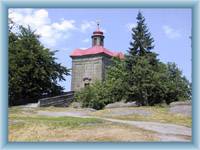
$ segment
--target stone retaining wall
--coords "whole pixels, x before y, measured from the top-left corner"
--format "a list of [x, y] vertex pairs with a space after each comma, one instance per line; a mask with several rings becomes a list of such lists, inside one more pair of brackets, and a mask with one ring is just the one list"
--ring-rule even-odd
[[39, 106], [42, 107], [54, 106], [57, 107], [65, 107], [69, 106], [69, 104], [73, 101], [74, 95], [74, 91], [69, 91], [71, 92], [67, 92], [64, 94], [59, 96], [51, 97], [41, 99], [37, 100], [39, 101]]

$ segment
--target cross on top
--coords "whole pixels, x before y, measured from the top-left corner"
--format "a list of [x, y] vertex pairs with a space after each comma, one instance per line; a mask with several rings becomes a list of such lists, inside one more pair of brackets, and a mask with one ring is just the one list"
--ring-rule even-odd
[[97, 29], [99, 32], [100, 26], [100, 21], [98, 20], [96, 21], [97, 25]]

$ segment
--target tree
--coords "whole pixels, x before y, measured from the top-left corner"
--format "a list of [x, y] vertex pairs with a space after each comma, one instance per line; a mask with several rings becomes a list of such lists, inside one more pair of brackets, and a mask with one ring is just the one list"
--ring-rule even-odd
[[9, 30], [9, 105], [23, 104], [25, 103], [36, 102], [37, 100], [45, 95], [51, 95], [49, 96], [57, 95], [62, 93], [63, 89], [59, 84], [58, 86], [58, 81], [65, 80], [64, 76], [69, 74], [69, 70], [60, 64], [56, 62], [55, 53], [57, 51], [51, 51], [43, 46], [39, 40], [39, 36], [35, 32], [30, 29], [30, 27], [26, 28], [22, 26], [19, 27], [19, 32], [15, 33]]
[[99, 81], [95, 81], [97, 82], [91, 84], [90, 86], [83, 88], [75, 93], [75, 100], [81, 103], [82, 107], [88, 107], [93, 108], [98, 110], [104, 108], [104, 106], [110, 103], [111, 103], [109, 98], [108, 96], [108, 92], [104, 82]]
[[106, 80], [105, 81], [105, 86], [108, 92], [108, 94], [107, 96], [111, 103], [119, 101], [126, 99], [125, 90], [125, 89], [127, 82], [125, 80], [127, 79], [125, 78], [127, 74], [125, 70], [125, 64], [124, 60], [121, 60], [121, 59], [117, 57], [113, 57], [112, 61], [112, 65], [107, 68]]
[[168, 104], [174, 101], [179, 101], [190, 100], [191, 98], [192, 91], [191, 90], [191, 86], [188, 80], [183, 76], [181, 71], [180, 71], [175, 63], [168, 63], [167, 66], [167, 79], [166, 88], [167, 86], [166, 95], [166, 103], [168, 103]]
[[136, 19], [137, 19], [137, 26], [132, 28], [132, 41], [130, 42], [130, 46], [131, 46], [128, 51], [128, 55], [126, 55], [126, 63], [128, 68], [127, 69], [131, 70], [132, 66], [136, 60], [135, 59], [136, 56], [142, 56], [150, 52], [150, 50], [154, 48], [153, 41], [154, 43], [154, 39], [151, 37], [151, 33], [148, 30], [147, 25], [145, 23], [145, 19], [142, 14], [143, 13], [139, 12]]
[[150, 51], [154, 48], [153, 42], [154, 42], [153, 38], [151, 37], [151, 33], [149, 32], [146, 24], [145, 23], [145, 19], [142, 14], [143, 13], [139, 12], [136, 19], [137, 19], [137, 26], [133, 28], [132, 29], [132, 40], [130, 43], [130, 47], [127, 54], [125, 59], [126, 65], [127, 77], [128, 85], [126, 89], [127, 93], [128, 96], [127, 101], [133, 101], [135, 98], [137, 102], [143, 104], [141, 105], [149, 104], [148, 99], [152, 86], [153, 86], [152, 82], [152, 78], [157, 70], [159, 60], [155, 57], [157, 57], [157, 54]]
[[130, 43], [131, 47], [129, 48], [128, 53], [125, 58], [127, 75], [126, 76], [127, 86], [125, 86], [126, 89], [127, 101], [136, 101], [140, 105], [152, 105], [165, 102], [168, 104], [173, 101], [184, 100], [189, 99], [191, 95], [191, 89], [189, 83], [185, 77], [182, 77], [182, 73], [175, 64], [165, 64], [161, 62], [157, 59], [158, 54], [151, 51], [154, 47], [153, 43], [154, 41], [145, 23], [145, 19], [140, 11], [137, 16], [137, 26], [132, 29], [132, 40]]
[[101, 109], [107, 104], [123, 100], [130, 101], [135, 101], [139, 105], [152, 105], [166, 103], [168, 104], [174, 101], [185, 100], [191, 99], [191, 87], [189, 82], [182, 74], [180, 70], [174, 63], [170, 63], [166, 64], [162, 62], [156, 57], [159, 55], [151, 51], [154, 47], [153, 42], [154, 41], [150, 33], [147, 28], [144, 17], [142, 15], [139, 11], [137, 18], [137, 26], [132, 29], [132, 40], [130, 43], [131, 47], [129, 48], [128, 53], [123, 61], [117, 58], [113, 58], [113, 63], [108, 69], [106, 75], [106, 80], [103, 82], [98, 82], [93, 84], [77, 93], [76, 98], [81, 102], [83, 107], [91, 107], [97, 109]]
[[97, 81], [94, 83], [93, 83], [88, 87], [86, 87], [75, 93], [75, 100], [81, 103], [82, 105], [82, 107], [90, 107], [96, 109], [100, 109], [104, 108], [104, 106], [110, 103], [114, 103], [115, 102], [120, 101], [127, 95], [123, 94], [125, 93], [124, 87], [126, 83], [124, 80], [125, 79], [124, 77], [126, 72], [124, 72], [125, 68], [124, 65], [124, 61], [119, 59], [120, 58], [113, 58], [112, 61], [113, 62], [111, 66], [107, 68], [106, 78], [105, 81]]

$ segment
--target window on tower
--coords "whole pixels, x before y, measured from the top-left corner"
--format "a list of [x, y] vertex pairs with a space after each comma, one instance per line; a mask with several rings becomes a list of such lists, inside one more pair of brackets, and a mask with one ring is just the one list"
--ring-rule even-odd
[[101, 42], [100, 45], [103, 46], [103, 38], [101, 38]]
[[84, 87], [88, 87], [90, 84], [89, 83], [85, 83], [84, 86]]
[[94, 38], [94, 43], [93, 44], [94, 46], [97, 45], [97, 38]]

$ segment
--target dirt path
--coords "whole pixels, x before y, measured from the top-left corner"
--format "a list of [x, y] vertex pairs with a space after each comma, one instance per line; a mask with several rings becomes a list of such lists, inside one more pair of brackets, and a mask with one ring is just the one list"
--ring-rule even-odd
[[162, 134], [173, 134], [180, 135], [191, 136], [191, 128], [190, 128], [183, 126], [173, 124], [163, 123], [153, 122], [137, 121], [132, 121], [122, 120], [106, 118], [97, 117], [95, 118], [103, 119], [108, 121], [117, 122], [125, 124], [133, 125], [139, 128], [144, 128], [142, 129], [154, 131]]
[[141, 121], [132, 121], [115, 119], [100, 117], [92, 116], [88, 116], [88, 114], [87, 113], [75, 112], [52, 112], [44, 111], [40, 111], [39, 110], [38, 115], [53, 116], [51, 117], [68, 116], [76, 117], [89, 118], [95, 118], [102, 119], [108, 121], [120, 123], [130, 125], [132, 125], [139, 128], [156, 132], [155, 136], [156, 135], [162, 141], [179, 141], [186, 142], [184, 141], [189, 141], [191, 140], [187, 140], [186, 137], [191, 137], [192, 133], [192, 129], [184, 126], [166, 123], [153, 122]]
[[184, 138], [186, 137], [191, 137], [192, 129], [184, 126], [182, 126], [173, 124], [163, 123], [154, 122], [136, 121], [130, 121], [114, 119], [107, 118], [95, 117], [97, 118], [109, 121], [121, 123], [125, 124], [132, 125], [139, 128], [156, 132], [157, 133], [156, 136], [160, 138], [161, 141], [181, 141], [185, 142], [186, 141], [191, 141]]

